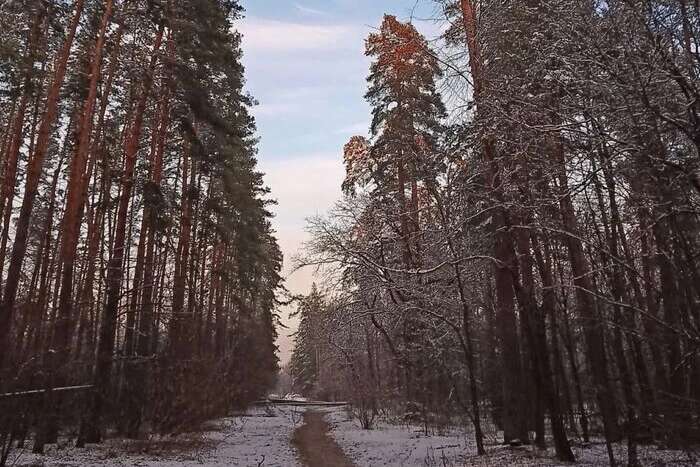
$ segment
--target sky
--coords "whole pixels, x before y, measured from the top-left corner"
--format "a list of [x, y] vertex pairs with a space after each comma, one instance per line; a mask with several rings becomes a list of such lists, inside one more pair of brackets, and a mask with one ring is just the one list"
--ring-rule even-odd
[[[243, 36], [243, 47], [247, 81], [246, 89], [260, 103], [252, 110], [257, 122], [260, 140], [258, 157], [260, 170], [266, 174], [265, 181], [277, 202], [273, 224], [285, 258], [284, 274], [287, 288], [294, 294], [308, 293], [314, 280], [312, 270], [291, 273], [291, 260], [300, 250], [306, 237], [305, 229], [306, 219], [326, 212], [341, 195], [340, 188], [344, 175], [342, 148], [352, 135], [367, 135], [371, 117], [370, 110], [363, 97], [367, 88], [366, 78], [370, 62], [364, 55], [364, 38], [379, 26], [385, 13], [392, 14], [403, 20], [412, 19], [417, 28], [430, 39], [438, 35], [438, 26], [434, 20], [440, 14], [433, 0], [242, 0], [247, 14], [236, 25]], [[279, 347], [282, 363], [288, 362], [293, 344], [292, 336], [297, 323], [288, 317], [289, 310], [282, 310], [282, 319], [289, 329], [280, 329]]]

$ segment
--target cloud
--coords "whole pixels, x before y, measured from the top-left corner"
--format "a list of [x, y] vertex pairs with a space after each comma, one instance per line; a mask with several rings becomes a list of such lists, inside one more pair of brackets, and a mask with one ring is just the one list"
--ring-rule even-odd
[[[275, 217], [273, 223], [285, 260], [283, 274], [286, 286], [293, 294], [309, 294], [311, 284], [315, 280], [312, 269], [308, 268], [291, 273], [291, 260], [301, 249], [308, 236], [305, 229], [307, 218], [327, 212], [339, 198], [341, 194], [340, 186], [345, 175], [341, 156], [333, 154], [313, 154], [307, 156], [288, 159], [260, 159], [259, 168], [265, 173], [265, 182], [272, 190], [272, 194], [278, 201], [278, 205], [274, 206]], [[297, 328], [299, 320], [288, 317], [293, 308], [287, 307], [281, 311], [283, 323], [290, 329], [280, 329], [277, 344], [280, 349], [280, 357], [283, 363], [288, 363], [293, 346], [293, 333]]]
[[286, 159], [261, 159], [260, 168], [265, 174], [265, 182], [271, 189], [279, 204], [274, 209], [276, 216], [274, 220], [275, 227], [292, 236], [284, 236], [285, 247], [288, 259], [297, 251], [290, 251], [300, 247], [305, 234], [305, 219], [312, 216], [325, 213], [341, 195], [341, 184], [345, 175], [341, 154], [320, 154]]
[[[260, 170], [266, 173], [265, 180], [279, 204], [273, 207], [276, 216], [273, 222], [285, 259], [286, 286], [295, 293], [308, 293], [313, 279], [312, 270], [308, 269], [290, 274], [290, 262], [308, 236], [305, 230], [306, 218], [327, 212], [341, 195], [340, 186], [344, 177], [342, 149], [348, 137], [355, 134], [368, 134], [369, 108], [364, 100], [369, 60], [364, 54], [364, 42], [373, 25], [378, 25], [385, 9], [375, 0], [334, 0], [325, 2], [306, 0], [263, 0], [249, 3], [248, 11], [252, 14], [235, 24], [243, 36], [244, 61], [248, 81], [246, 87], [262, 104], [254, 109], [261, 138], [259, 161]], [[283, 316], [290, 329], [280, 331], [280, 354], [283, 361], [288, 361], [293, 340], [288, 336], [296, 329], [297, 321]], [[391, 5], [393, 12], [404, 15], [406, 8]], [[319, 10], [312, 7], [322, 5]]]
[[359, 135], [367, 135], [369, 131], [369, 124], [367, 121], [357, 122], [357, 123], [340, 128], [333, 133], [339, 135], [348, 135], [352, 136]]
[[[364, 40], [369, 30], [362, 22], [332, 21], [333, 15], [324, 16], [303, 10], [304, 6], [297, 3], [298, 20], [276, 19], [253, 15], [247, 17], [236, 25], [243, 36], [244, 61], [248, 80], [247, 88], [261, 104], [253, 109], [261, 136], [259, 167], [278, 204], [272, 208], [276, 216], [272, 221], [285, 259], [283, 274], [287, 288], [295, 294], [308, 293], [314, 278], [311, 268], [291, 273], [291, 261], [309, 237], [305, 230], [307, 218], [327, 212], [341, 195], [340, 187], [344, 177], [342, 149], [347, 137], [355, 133], [366, 134], [367, 123], [362, 121], [369, 114], [363, 99], [368, 62], [363, 52]], [[288, 317], [289, 309], [282, 309], [282, 320], [290, 329], [280, 329], [280, 355], [284, 363], [289, 360], [293, 339], [288, 336], [296, 330], [297, 321]]]
[[327, 16], [328, 14], [329, 13], [323, 11], [306, 6], [302, 5], [298, 3], [294, 3], [294, 7], [299, 11], [302, 13], [309, 15], [318, 16]]
[[[316, 116], [308, 114], [311, 109], [323, 113], [317, 117], [324, 119], [328, 122], [329, 114], [333, 112], [333, 102], [342, 102], [344, 97], [342, 93], [347, 92], [347, 88], [319, 85], [307, 86], [303, 85], [307, 80], [302, 78], [297, 87], [292, 89], [282, 88], [269, 90], [262, 98], [258, 99], [261, 103], [253, 108], [253, 113], [257, 118], [266, 117], [281, 119], [287, 119], [291, 116], [303, 117], [311, 123]], [[332, 132], [337, 135], [344, 135], [348, 133], [366, 133], [368, 124], [364, 123], [352, 125], [347, 125], [346, 121], [340, 129]]]
[[[325, 214], [341, 196], [341, 185], [345, 175], [341, 154], [320, 154], [288, 159], [260, 160], [260, 168], [265, 174], [265, 184], [271, 188], [273, 197], [279, 202], [273, 209], [275, 216], [273, 226], [277, 232], [281, 247], [285, 256], [285, 275], [291, 272], [291, 258], [297, 254], [308, 237], [306, 230], [306, 219], [318, 215]], [[310, 282], [296, 280], [295, 273], [287, 284], [294, 293], [306, 293]]]
[[265, 102], [253, 107], [253, 114], [256, 118], [265, 117], [274, 117], [282, 115], [288, 115], [297, 112], [300, 106], [290, 102], [282, 102], [278, 101], [273, 103]]
[[265, 51], [275, 52], [298, 51], [329, 50], [351, 46], [355, 47], [359, 30], [354, 27], [342, 24], [328, 25], [294, 23], [253, 17], [249, 17], [240, 23], [238, 29], [243, 35], [244, 46], [247, 53]]

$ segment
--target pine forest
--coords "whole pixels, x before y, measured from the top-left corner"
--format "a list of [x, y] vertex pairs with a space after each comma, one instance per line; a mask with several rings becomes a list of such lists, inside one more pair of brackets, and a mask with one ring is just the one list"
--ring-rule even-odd
[[[295, 3], [281, 0], [0, 0], [0, 465], [480, 466], [503, 465], [696, 465], [700, 456], [700, 2], [693, 0], [422, 0]], [[329, 209], [309, 215], [279, 193], [306, 194], [316, 169], [300, 167], [270, 175], [269, 143], [314, 154], [314, 143], [285, 131], [285, 117], [332, 138], [339, 178], [327, 196]], [[330, 80], [302, 88], [289, 72], [314, 62], [307, 75], [329, 76], [335, 55], [349, 54], [361, 65], [353, 85], [364, 90], [364, 101]], [[264, 79], [271, 79], [302, 107], [298, 117], [286, 116], [264, 92]], [[335, 121], [352, 108], [362, 109], [351, 135], [313, 127], [321, 120]], [[290, 216], [306, 226], [294, 251], [283, 220]], [[270, 49], [281, 56], [296, 48], [309, 62], [265, 60]], [[327, 86], [344, 98], [338, 106], [317, 104]], [[291, 278], [312, 272], [314, 280], [299, 290]], [[362, 31], [346, 45], [339, 42], [355, 28]], [[262, 105], [250, 89], [262, 89]]]

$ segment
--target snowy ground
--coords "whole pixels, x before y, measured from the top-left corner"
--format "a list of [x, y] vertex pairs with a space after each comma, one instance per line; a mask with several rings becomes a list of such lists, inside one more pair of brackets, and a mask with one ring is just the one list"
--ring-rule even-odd
[[[554, 460], [554, 452], [552, 448], [545, 452], [540, 451], [533, 447], [524, 447], [515, 449], [501, 446], [487, 446], [487, 456], [480, 457], [473, 455], [468, 458], [463, 465], [468, 466], [505, 466], [530, 467], [570, 467], [573, 465]], [[663, 451], [653, 447], [647, 447], [639, 446], [638, 451], [638, 457], [642, 466], [647, 467], [693, 466], [700, 465], [695, 461], [690, 459], [686, 453], [675, 451]], [[573, 450], [577, 460], [576, 467], [584, 467], [605, 466], [609, 465], [607, 451], [603, 441], [585, 447], [574, 445]], [[621, 445], [616, 445], [614, 449], [617, 465], [627, 466], [627, 449]]]
[[419, 427], [396, 426], [378, 422], [374, 430], [363, 430], [357, 422], [350, 419], [343, 409], [337, 409], [326, 415], [334, 429], [332, 435], [341, 447], [358, 467], [396, 466], [401, 467], [452, 466], [463, 465], [468, 454], [475, 450], [473, 440], [469, 438], [470, 434], [456, 430], [447, 436], [426, 436]]
[[[379, 422], [375, 429], [370, 431], [361, 429], [359, 423], [348, 418], [343, 410], [336, 409], [327, 415], [334, 429], [332, 435], [341, 447], [358, 467], [394, 466], [399, 467], [421, 467], [484, 466], [493, 467], [510, 466], [533, 467], [556, 467], [572, 465], [555, 461], [553, 449], [544, 452], [532, 447], [512, 448], [496, 444], [494, 438], [486, 443], [486, 456], [477, 456], [475, 442], [472, 433], [454, 429], [446, 436], [426, 436], [419, 427], [397, 426]], [[700, 465], [689, 458], [688, 454], [677, 451], [661, 451], [654, 447], [639, 446], [638, 450], [640, 463], [644, 466], [689, 466]], [[585, 446], [576, 443], [573, 449], [578, 461], [575, 465], [586, 467], [609, 465], [606, 448], [602, 441]], [[615, 455], [619, 465], [626, 465], [626, 448], [622, 445], [615, 445]]]
[[137, 442], [112, 439], [100, 446], [88, 446], [85, 450], [64, 446], [47, 446], [46, 456], [39, 456], [26, 452], [12, 451], [9, 465], [24, 466], [48, 466], [52, 467], [89, 466], [115, 467], [120, 466], [161, 467], [202, 465], [209, 467], [230, 466], [257, 467], [292, 467], [299, 466], [296, 452], [290, 443], [293, 431], [302, 422], [303, 408], [283, 407], [267, 410], [260, 408], [251, 409], [245, 416], [227, 418], [206, 424], [203, 432], [187, 434], [174, 438], [170, 437], [154, 439], [146, 442]]
[[[297, 453], [291, 442], [294, 430], [302, 425], [305, 407], [276, 406], [268, 409], [260, 408], [251, 409], [246, 415], [227, 418], [208, 423], [197, 432], [174, 437], [154, 438], [147, 441], [130, 441], [111, 439], [103, 445], [80, 449], [72, 448], [67, 440], [60, 446], [47, 446], [47, 454], [41, 457], [27, 452], [13, 451], [8, 465], [21, 466], [99, 466], [106, 467], [129, 466], [152, 467], [194, 466], [293, 467], [300, 466]], [[555, 462], [553, 451], [541, 452], [531, 447], [515, 448], [499, 446], [491, 439], [487, 444], [487, 456], [477, 457], [472, 432], [456, 429], [442, 436], [427, 436], [417, 427], [391, 425], [379, 422], [375, 430], [363, 430], [356, 421], [350, 420], [343, 408], [318, 407], [309, 409], [323, 412], [332, 427], [332, 435], [347, 456], [359, 467], [419, 467], [488, 466], [557, 467], [568, 465]], [[639, 457], [643, 466], [686, 466], [697, 465], [685, 453], [639, 447]], [[574, 451], [580, 466], [588, 467], [608, 465], [604, 443], [595, 443], [585, 447], [575, 444]], [[627, 455], [624, 446], [616, 446], [616, 456], [623, 466]]]

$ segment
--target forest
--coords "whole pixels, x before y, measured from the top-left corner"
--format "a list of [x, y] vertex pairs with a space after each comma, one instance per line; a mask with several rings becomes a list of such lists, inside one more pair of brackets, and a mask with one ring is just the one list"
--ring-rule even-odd
[[[598, 445], [603, 456], [585, 464], [647, 466], [650, 450], [681, 453], [689, 466], [697, 462], [700, 444], [700, 1], [691, 0], [430, 0], [441, 37], [428, 40], [410, 19], [388, 14], [366, 37], [368, 133], [351, 137], [336, 155], [346, 168], [341, 197], [329, 212], [307, 220], [308, 242], [292, 260], [296, 269], [314, 269], [318, 281], [309, 294], [295, 295], [285, 289], [282, 251], [273, 224], [274, 198], [258, 165], [259, 137], [243, 64], [245, 7], [239, 0], [0, 0], [0, 465], [15, 465], [25, 452], [52, 455], [63, 445], [105, 453], [102, 458], [46, 465], [133, 465], [108, 463], [116, 439], [177, 443], [180, 435], [222, 419], [219, 454], [231, 457], [203, 465], [328, 465], [308, 457], [330, 448], [347, 465], [368, 466], [338, 433], [352, 428], [339, 413], [310, 409], [302, 415], [263, 401], [287, 372], [293, 392], [318, 401], [339, 401], [362, 430], [386, 430], [390, 421], [417, 429], [426, 437], [462, 427], [470, 439], [452, 464], [429, 453], [415, 465], [511, 465], [515, 458], [488, 463], [491, 455], [526, 453], [542, 466], [581, 461]], [[295, 346], [289, 364], [281, 368], [276, 341], [280, 332], [294, 332]], [[292, 304], [299, 330], [280, 330], [282, 308]], [[332, 446], [309, 446], [303, 430], [317, 430]]]
[[276, 294], [281, 287], [281, 253], [271, 230], [268, 192], [256, 167], [256, 129], [249, 111], [253, 99], [245, 93], [239, 34], [231, 26], [243, 11], [237, 1], [75, 0], [0, 1], [0, 150], [2, 161], [0, 264], [2, 268], [0, 311], [0, 464], [4, 466], [12, 444], [33, 440], [32, 451], [39, 452], [67, 429], [75, 431], [78, 445], [99, 442], [108, 429], [136, 438], [146, 429], [169, 433], [258, 399], [274, 382], [278, 367], [275, 344]]
[[[683, 0], [522, 0], [439, 1], [444, 17], [443, 43], [428, 42], [412, 24], [388, 15], [366, 42], [366, 54], [371, 60], [366, 98], [373, 112], [369, 137], [353, 136], [344, 148], [344, 196], [330, 213], [309, 220], [310, 239], [296, 266], [315, 266], [326, 280], [297, 307], [301, 322], [289, 370], [297, 390], [320, 397], [351, 401], [358, 419], [367, 429], [388, 412], [432, 428], [451, 423], [457, 414], [471, 427], [478, 454], [485, 454], [485, 438], [501, 429], [504, 444], [552, 446], [559, 461], [575, 461], [572, 442], [605, 439], [609, 463], [638, 466], [637, 445], [693, 450], [700, 440], [700, 157], [700, 3]], [[614, 443], [629, 443], [626, 457], [615, 456]]]

